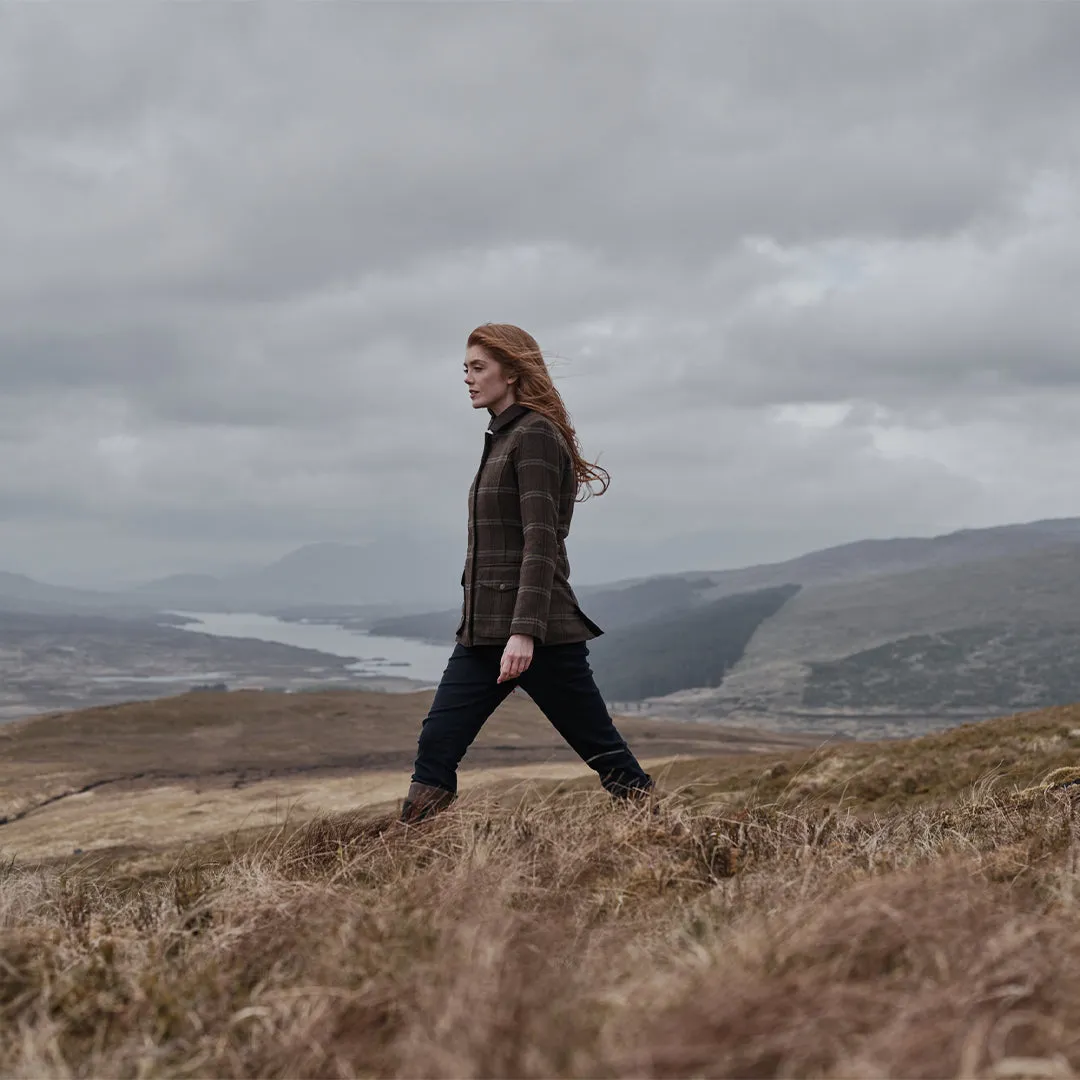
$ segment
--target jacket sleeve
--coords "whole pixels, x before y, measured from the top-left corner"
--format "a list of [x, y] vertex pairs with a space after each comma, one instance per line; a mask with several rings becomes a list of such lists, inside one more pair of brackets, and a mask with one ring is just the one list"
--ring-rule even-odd
[[523, 536], [523, 557], [510, 633], [531, 635], [541, 644], [546, 634], [552, 588], [558, 553], [558, 537], [557, 530], [562, 472], [570, 464], [561, 438], [552, 424], [534, 424], [522, 432], [515, 450], [515, 463]]

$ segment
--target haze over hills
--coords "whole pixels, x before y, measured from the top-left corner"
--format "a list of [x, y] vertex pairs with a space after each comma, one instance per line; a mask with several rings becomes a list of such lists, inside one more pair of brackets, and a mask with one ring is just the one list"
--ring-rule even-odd
[[943, 565], [866, 579], [804, 587], [773, 619], [762, 623], [721, 688], [677, 693], [684, 714], [750, 717], [760, 712], [791, 717], [792, 723], [803, 727], [820, 717], [852, 716], [868, 734], [872, 717], [983, 716], [1080, 700], [1080, 544], [1075, 543], [1008, 557]]
[[[793, 728], [817, 727], [863, 735], [908, 733], [970, 717], [1080, 700], [1080, 582], [1080, 518], [959, 531], [939, 537], [860, 541], [814, 552], [780, 563], [730, 570], [668, 574], [576, 589], [587, 612], [608, 632], [590, 645], [593, 665], [606, 696], [619, 706], [630, 704], [669, 716], [723, 719]], [[0, 611], [38, 613], [62, 620], [66, 613], [142, 618], [166, 608], [287, 613], [392, 635], [450, 644], [460, 617], [459, 551], [422, 537], [393, 545], [310, 544], [263, 568], [216, 577], [181, 573], [121, 594], [55, 587], [15, 574], [0, 574]], [[406, 581], [392, 569], [407, 564], [415, 568]], [[431, 611], [432, 596], [446, 595], [446, 607]]]
[[[672, 716], [734, 720], [802, 728], [820, 727], [862, 736], [911, 733], [963, 719], [1080, 700], [1080, 667], [1073, 659], [1080, 650], [1080, 519], [1064, 519], [954, 533], [940, 537], [858, 542], [813, 553], [782, 563], [729, 571], [664, 576], [596, 591], [581, 602], [608, 633], [589, 645], [598, 681], [617, 703], [646, 700], [646, 709]], [[450, 636], [458, 619], [457, 609], [375, 623], [377, 632]], [[631, 614], [638, 593], [650, 596], [649, 615]], [[706, 665], [686, 658], [701, 653], [723, 659]]]
[[221, 586], [221, 579], [209, 574], [177, 573], [136, 586], [133, 592], [152, 598], [160, 596], [212, 596]]
[[0, 610], [42, 614], [87, 611], [123, 611], [136, 608], [148, 609], [149, 605], [128, 594], [79, 589], [43, 583], [21, 574], [0, 571]]
[[[850, 581], [937, 566], [948, 566], [1045, 550], [1074, 541], [1080, 544], [1080, 518], [1064, 518], [979, 529], [969, 529], [934, 537], [858, 541], [815, 551], [786, 561], [718, 571], [690, 571], [574, 588], [582, 602], [589, 598], [588, 613], [607, 629], [620, 629], [727, 595], [792, 584], [809, 585]], [[376, 632], [447, 641], [459, 620], [460, 597], [455, 597], [455, 605], [444, 610], [382, 620], [376, 624]]]
[[1080, 543], [1080, 518], [1065, 518], [979, 529], [968, 529], [928, 538], [869, 539], [820, 550], [780, 563], [712, 573], [715, 588], [712, 595], [777, 585], [792, 581], [805, 585], [846, 581], [938, 566], [949, 566], [1044, 550], [1073, 542]]
[[304, 605], [388, 606], [402, 611], [453, 600], [458, 593], [463, 551], [420, 538], [403, 536], [362, 545], [323, 543], [307, 544], [265, 567], [220, 577], [201, 574], [178, 574], [147, 583], [137, 590], [139, 596], [156, 598], [172, 606], [212, 608], [223, 606], [261, 610]]
[[[97, 591], [54, 586], [18, 574], [0, 573], [0, 606], [26, 611], [39, 604], [48, 610], [116, 609], [132, 606], [144, 611], [158, 607], [227, 608], [266, 611], [292, 606], [366, 606], [426, 616], [444, 603], [446, 613], [456, 612], [460, 602], [459, 579], [463, 554], [459, 547], [430, 537], [405, 535], [367, 544], [313, 543], [304, 546], [264, 567], [223, 575], [177, 573], [126, 591]], [[1080, 518], [1069, 518], [956, 532], [938, 537], [858, 541], [812, 552], [787, 561], [726, 570], [691, 570], [575, 587], [598, 613], [598, 619], [618, 628], [727, 594], [793, 583], [804, 585], [847, 581], [934, 566], [946, 566], [1037, 551], [1080, 540]], [[445, 639], [445, 629], [433, 635]]]

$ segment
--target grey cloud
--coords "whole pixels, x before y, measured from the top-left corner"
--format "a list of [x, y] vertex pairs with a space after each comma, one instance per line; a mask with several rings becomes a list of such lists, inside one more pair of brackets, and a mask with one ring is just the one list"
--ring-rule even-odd
[[[634, 573], [715, 547], [717, 566], [752, 553], [792, 554], [823, 539], [940, 528], [997, 514], [1076, 512], [1035, 429], [1071, 448], [1080, 239], [1080, 73], [1072, 55], [1080, 14], [1074, 5], [821, 4], [807, 5], [381, 5], [3, 9], [0, 21], [0, 231], [0, 289], [0, 431], [8, 465], [0, 496], [13, 561], [46, 573], [58, 557], [27, 523], [68, 530], [88, 564], [180, 567], [184, 550], [200, 565], [313, 539], [408, 527], [456, 537], [483, 427], [461, 394], [460, 363], [466, 331], [488, 318], [525, 324], [549, 351], [587, 451], [613, 470], [613, 490], [574, 523], [581, 566]], [[1048, 479], [1041, 488], [973, 464], [994, 441]], [[851, 403], [828, 424], [799, 406]]]
[[[358, 267], [384, 267], [424, 252], [566, 237], [621, 252], [666, 251], [682, 259], [713, 251], [745, 232], [768, 230], [791, 240], [844, 231], [915, 234], [955, 226], [996, 205], [1010, 170], [1036, 147], [1043, 156], [1075, 152], [1068, 102], [1077, 82], [1059, 42], [1077, 22], [1068, 6], [989, 19], [915, 4], [904, 14], [880, 5], [860, 19], [825, 4], [815, 16], [789, 8], [638, 8], [632, 19], [594, 8], [421, 9], [400, 15], [369, 7], [311, 11], [267, 8], [245, 17], [161, 8], [119, 47], [70, 48], [53, 84], [69, 87], [78, 137], [88, 125], [83, 98], [102, 114], [117, 97], [146, 101], [113, 149], [131, 154], [96, 192], [87, 177], [75, 195], [72, 175], [55, 177], [59, 205], [77, 197], [133, 245], [154, 240], [161, 288], [215, 295], [275, 297], [352, 278]], [[1015, 107], [1031, 79], [1050, 86], [1037, 108]], [[82, 42], [82, 23], [69, 18], [52, 29], [60, 43]], [[146, 64], [168, 39], [163, 76]], [[35, 80], [20, 103], [32, 109], [40, 83]], [[102, 77], [117, 88], [102, 100]]]
[[882, 269], [851, 285], [829, 288], [820, 301], [796, 306], [779, 302], [736, 312], [727, 339], [732, 366], [750, 374], [750, 386], [774, 400], [781, 384], [794, 401], [834, 396], [901, 402], [957, 397], [962, 401], [1012, 395], [1018, 386], [1074, 388], [1080, 380], [1074, 345], [1080, 334], [1080, 315], [1071, 299], [1080, 280], [1080, 201], [1059, 219], [1035, 225], [1018, 220], [1016, 234], [1006, 242], [982, 245], [978, 237], [966, 235], [884, 254]]

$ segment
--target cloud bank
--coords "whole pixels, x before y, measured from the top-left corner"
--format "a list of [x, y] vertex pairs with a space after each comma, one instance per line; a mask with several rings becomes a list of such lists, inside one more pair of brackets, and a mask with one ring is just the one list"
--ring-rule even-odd
[[521, 323], [546, 349], [586, 450], [613, 473], [611, 491], [579, 509], [569, 547], [578, 581], [761, 561], [844, 540], [1080, 513], [1069, 465], [1080, 452], [1080, 65], [1080, 9], [1073, 5], [809, 5], [382, 5], [4, 9], [0, 14], [0, 437], [0, 536], [4, 567], [83, 585], [259, 562], [315, 539], [355, 542], [404, 531], [464, 549], [465, 498], [487, 420], [469, 410], [460, 371], [465, 335], [483, 320]]

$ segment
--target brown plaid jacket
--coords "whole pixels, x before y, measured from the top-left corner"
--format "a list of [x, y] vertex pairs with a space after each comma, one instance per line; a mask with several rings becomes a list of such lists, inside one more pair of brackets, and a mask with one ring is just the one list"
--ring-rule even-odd
[[480, 467], [470, 488], [467, 558], [462, 580], [464, 599], [456, 640], [464, 646], [505, 644], [512, 634], [530, 634], [539, 645], [586, 641], [604, 632], [582, 612], [569, 583], [569, 564], [564, 542], [569, 530], [577, 488], [570, 452], [560, 432], [547, 417], [516, 403], [494, 417], [489, 425]]

